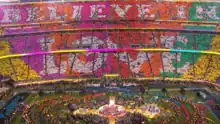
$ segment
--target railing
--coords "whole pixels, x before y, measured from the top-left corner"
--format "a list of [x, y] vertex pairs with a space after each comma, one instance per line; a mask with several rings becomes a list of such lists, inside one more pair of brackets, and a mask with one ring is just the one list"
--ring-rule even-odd
[[153, 48], [149, 48], [135, 49], [129, 48], [113, 49], [108, 48], [104, 49], [84, 49], [68, 50], [61, 50], [45, 52], [38, 52], [30, 53], [14, 54], [2, 56], [0, 56], [0, 60], [3, 59], [7, 59], [19, 57], [22, 57], [36, 55], [55, 54], [62, 53], [82, 53], [89, 52], [96, 53], [94, 52], [101, 53], [108, 53], [125, 52], [166, 52], [183, 53], [194, 53], [203, 54], [216, 55], [220, 56], [220, 52], [210, 51], [191, 50], [186, 50], [170, 49]]

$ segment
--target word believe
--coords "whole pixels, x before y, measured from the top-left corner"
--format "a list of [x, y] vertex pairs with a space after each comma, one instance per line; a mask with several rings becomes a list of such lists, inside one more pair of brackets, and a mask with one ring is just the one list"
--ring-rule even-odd
[[110, 19], [115, 20], [119, 19], [149, 20], [147, 19], [154, 20], [206, 20], [204, 21], [211, 20], [220, 20], [219, 16], [217, 12], [219, 8], [216, 7], [220, 6], [215, 4], [210, 4], [205, 6], [202, 4], [183, 3], [179, 3], [171, 2], [173, 3], [166, 2], [168, 3], [162, 2], [164, 3], [156, 2], [144, 2], [133, 4], [126, 3], [96, 2], [78, 3], [75, 2], [71, 3], [53, 3], [37, 4], [29, 5], [31, 4], [17, 5], [6, 5], [0, 6], [0, 24], [21, 23], [30, 23], [48, 21], [59, 21], [82, 20], [90, 20], [99, 19], [101, 20], [106, 19]]

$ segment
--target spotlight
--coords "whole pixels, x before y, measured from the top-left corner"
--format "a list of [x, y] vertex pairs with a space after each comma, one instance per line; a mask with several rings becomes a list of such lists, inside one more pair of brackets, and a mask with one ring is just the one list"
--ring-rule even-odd
[[20, 0], [0, 0], [0, 2], [18, 2]]

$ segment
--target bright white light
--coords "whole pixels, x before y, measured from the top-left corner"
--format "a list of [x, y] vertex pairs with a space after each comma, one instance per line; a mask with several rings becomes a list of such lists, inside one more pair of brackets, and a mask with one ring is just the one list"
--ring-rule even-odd
[[109, 105], [114, 105], [115, 103], [115, 97], [110, 97]]
[[114, 105], [115, 103], [115, 101], [114, 100], [110, 100], [109, 106], [110, 105]]
[[0, 0], [0, 2], [16, 2], [20, 0], [18, 0]]

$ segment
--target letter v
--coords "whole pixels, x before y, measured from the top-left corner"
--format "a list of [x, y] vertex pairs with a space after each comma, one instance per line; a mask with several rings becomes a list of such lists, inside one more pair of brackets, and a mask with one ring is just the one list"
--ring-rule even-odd
[[131, 6], [132, 5], [125, 5], [125, 9], [124, 10], [119, 7], [119, 5], [114, 4], [110, 5], [113, 7], [118, 16], [124, 18], [125, 14]]

